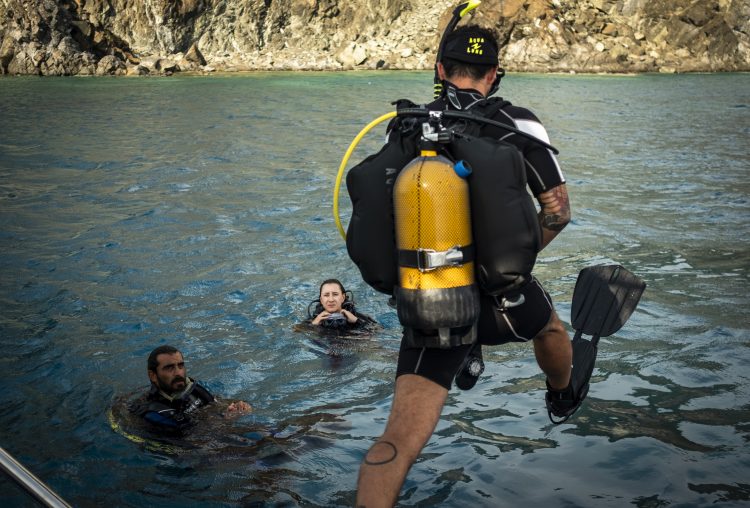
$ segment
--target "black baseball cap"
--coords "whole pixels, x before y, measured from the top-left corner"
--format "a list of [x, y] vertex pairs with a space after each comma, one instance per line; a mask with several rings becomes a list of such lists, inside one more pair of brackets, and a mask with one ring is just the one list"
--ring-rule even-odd
[[442, 57], [471, 64], [484, 65], [498, 65], [498, 50], [496, 40], [493, 33], [489, 30], [476, 26], [465, 26], [457, 29], [448, 35]]

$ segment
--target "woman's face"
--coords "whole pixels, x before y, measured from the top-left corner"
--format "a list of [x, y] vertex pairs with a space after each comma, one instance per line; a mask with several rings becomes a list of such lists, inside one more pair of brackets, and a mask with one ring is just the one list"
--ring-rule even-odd
[[321, 289], [320, 302], [323, 305], [324, 309], [330, 313], [339, 312], [341, 311], [345, 297], [339, 285], [335, 283], [329, 283], [323, 285]]

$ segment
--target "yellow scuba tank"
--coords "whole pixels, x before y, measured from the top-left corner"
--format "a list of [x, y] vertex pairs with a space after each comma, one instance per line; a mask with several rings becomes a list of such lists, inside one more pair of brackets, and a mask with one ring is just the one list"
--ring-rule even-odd
[[420, 155], [403, 168], [395, 181], [393, 194], [396, 244], [398, 251], [398, 284], [394, 292], [399, 320], [404, 327], [407, 343], [413, 347], [448, 347], [476, 342], [476, 324], [479, 314], [479, 292], [475, 283], [469, 191], [465, 178], [471, 171], [461, 160], [454, 165], [450, 160], [433, 150], [423, 149]]

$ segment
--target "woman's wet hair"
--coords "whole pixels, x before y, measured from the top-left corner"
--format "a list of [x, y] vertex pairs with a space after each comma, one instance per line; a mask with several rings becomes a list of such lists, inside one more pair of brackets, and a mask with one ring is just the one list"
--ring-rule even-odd
[[322, 293], [322, 291], [323, 287], [327, 284], [337, 284], [341, 290], [341, 291], [344, 296], [346, 292], [342, 283], [337, 279], [327, 279], [321, 283], [319, 290], [319, 298]]

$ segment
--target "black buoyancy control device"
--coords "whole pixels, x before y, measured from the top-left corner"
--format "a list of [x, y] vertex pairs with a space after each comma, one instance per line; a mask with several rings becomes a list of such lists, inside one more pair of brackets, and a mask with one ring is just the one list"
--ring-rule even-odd
[[[444, 148], [453, 160], [467, 161], [473, 172], [467, 177], [471, 207], [471, 224], [475, 254], [476, 279], [482, 293], [498, 295], [522, 286], [534, 266], [541, 243], [541, 231], [533, 198], [527, 190], [526, 172], [522, 154], [513, 144], [482, 136], [478, 126], [483, 123], [498, 124], [483, 116], [482, 108], [476, 108], [480, 115], [445, 111], [441, 115], [447, 119], [468, 120], [467, 124], [474, 126], [455, 136]], [[367, 158], [349, 171], [346, 181], [353, 208], [346, 239], [348, 253], [358, 267], [365, 282], [378, 291], [391, 295], [398, 284], [398, 263], [393, 212], [393, 185], [400, 171], [417, 154], [419, 136], [416, 132], [414, 118], [425, 115], [427, 110], [407, 106], [399, 109], [399, 121], [391, 131], [388, 142], [378, 153]], [[515, 132], [513, 127], [496, 125]]]
[[[484, 125], [516, 133], [556, 153], [555, 147], [512, 126], [493, 120], [494, 113], [506, 104], [502, 101], [490, 100], [471, 111], [431, 110], [400, 100], [387, 144], [378, 152], [350, 170], [346, 181], [352, 204], [352, 214], [346, 238], [348, 253], [359, 269], [365, 282], [379, 291], [395, 296], [400, 320], [404, 326], [406, 344], [416, 347], [448, 347], [475, 341], [474, 308], [472, 293], [477, 285], [481, 294], [498, 296], [518, 288], [527, 282], [536, 261], [542, 236], [533, 199], [527, 188], [525, 160], [515, 144], [484, 136]], [[472, 234], [469, 247], [456, 240], [454, 245], [431, 246], [424, 243], [409, 247], [396, 238], [405, 228], [394, 217], [394, 184], [402, 171], [418, 153], [421, 138], [418, 127], [430, 124], [438, 125], [443, 136], [439, 150], [453, 161], [462, 161], [472, 168], [468, 181], [470, 213], [465, 216]], [[437, 285], [433, 288], [412, 285], [409, 276], [427, 265], [431, 255], [455, 260], [456, 251], [462, 251], [462, 261], [473, 260], [475, 283]], [[448, 295], [451, 303], [440, 300]], [[420, 155], [416, 159], [437, 157]]]
[[359, 269], [364, 281], [379, 292], [392, 295], [398, 279], [393, 211], [393, 186], [397, 175], [417, 153], [417, 145], [418, 135], [413, 122], [409, 122], [411, 128], [398, 121], [390, 133], [388, 141], [379, 152], [370, 156], [349, 170], [346, 177], [346, 186], [351, 199], [353, 212], [347, 229], [346, 244], [349, 256]]
[[468, 180], [471, 206], [472, 228], [476, 251], [475, 260], [477, 281], [483, 293], [498, 295], [522, 286], [533, 269], [541, 244], [541, 231], [533, 198], [528, 192], [525, 166], [522, 154], [514, 145], [484, 137], [480, 138], [462, 136], [455, 139], [450, 146], [450, 152], [455, 159], [471, 161], [472, 173]]

